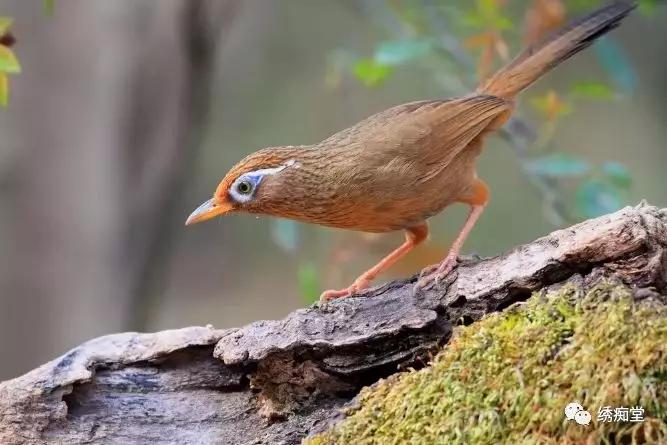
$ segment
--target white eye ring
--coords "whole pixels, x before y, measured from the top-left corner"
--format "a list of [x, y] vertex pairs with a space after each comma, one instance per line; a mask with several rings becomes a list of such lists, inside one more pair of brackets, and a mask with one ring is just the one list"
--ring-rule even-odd
[[[254, 198], [255, 191], [265, 176], [278, 174], [286, 168], [297, 165], [295, 160], [290, 160], [285, 163], [277, 167], [254, 170], [240, 175], [232, 184], [229, 190], [229, 193], [233, 200], [238, 203], [246, 203], [250, 201]], [[244, 183], [249, 183], [252, 187], [246, 192], [242, 192], [239, 187]]]
[[[253, 199], [254, 193], [259, 183], [261, 182], [262, 176], [252, 176], [249, 174], [245, 174], [238, 177], [233, 183], [229, 190], [229, 193], [233, 200], [239, 203], [246, 203]], [[243, 190], [244, 187], [248, 187], [247, 191]]]

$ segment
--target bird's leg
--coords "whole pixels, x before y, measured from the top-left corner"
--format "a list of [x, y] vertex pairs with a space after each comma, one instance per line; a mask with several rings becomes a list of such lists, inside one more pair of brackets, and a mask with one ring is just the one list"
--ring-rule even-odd
[[484, 209], [489, 199], [489, 193], [488, 188], [484, 182], [479, 179], [476, 179], [471, 193], [456, 200], [470, 205], [470, 212], [465, 223], [454, 241], [448, 253], [442, 262], [436, 265], [430, 266], [423, 270], [419, 280], [416, 285], [416, 289], [420, 289], [424, 287], [432, 281], [438, 282], [449, 274], [457, 263], [457, 259], [461, 249], [465, 241]]
[[417, 245], [424, 241], [428, 236], [428, 226], [426, 222], [420, 225], [406, 229], [406, 239], [403, 244], [389, 254], [381, 260], [374, 266], [365, 272], [354, 281], [348, 288], [340, 290], [328, 290], [322, 293], [320, 297], [321, 302], [343, 297], [349, 296], [368, 287], [369, 283], [380, 274], [401, 259]]

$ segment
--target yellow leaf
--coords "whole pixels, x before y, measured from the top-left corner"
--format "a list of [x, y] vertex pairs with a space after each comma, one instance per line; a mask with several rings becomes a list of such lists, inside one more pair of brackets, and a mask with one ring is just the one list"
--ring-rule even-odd
[[571, 112], [571, 106], [560, 98], [556, 92], [551, 89], [545, 96], [535, 99], [534, 104], [545, 116], [547, 120], [554, 121], [558, 118]]
[[472, 49], [477, 48], [485, 48], [491, 44], [493, 40], [493, 35], [489, 32], [482, 32], [482, 33], [472, 36], [465, 40], [464, 45], [468, 48]]
[[7, 107], [9, 99], [9, 91], [8, 76], [4, 73], [0, 71], [0, 106]]
[[0, 17], [0, 36], [4, 35], [9, 29], [13, 23], [13, 19], [8, 17]]
[[21, 73], [21, 67], [16, 57], [11, 49], [0, 44], [0, 71], [7, 73]]

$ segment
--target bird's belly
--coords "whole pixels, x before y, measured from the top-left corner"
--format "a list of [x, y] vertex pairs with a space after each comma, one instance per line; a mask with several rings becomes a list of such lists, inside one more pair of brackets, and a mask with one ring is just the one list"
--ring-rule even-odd
[[474, 184], [476, 176], [473, 165], [455, 164], [451, 168], [427, 182], [422, 183], [411, 192], [392, 196], [387, 195], [365, 206], [363, 211], [359, 211], [359, 217], [356, 222], [356, 229], [370, 232], [398, 230], [416, 226], [442, 211], [447, 207], [469, 194]]
[[438, 181], [409, 196], [395, 196], [389, 194], [367, 201], [355, 202], [350, 200], [331, 207], [325, 211], [319, 211], [315, 209], [307, 215], [301, 215], [303, 221], [331, 227], [368, 232], [380, 233], [394, 231], [416, 226], [422, 223], [429, 218], [441, 212], [444, 208], [457, 201], [457, 197], [461, 196], [468, 187], [468, 183], [459, 183], [454, 186]]
[[418, 179], [429, 176], [430, 171], [411, 171], [409, 177], [392, 177], [383, 182], [373, 178], [367, 183], [358, 181], [353, 188], [332, 189], [317, 201], [309, 200], [310, 208], [293, 215], [294, 219], [325, 226], [369, 232], [389, 232], [419, 225], [468, 193], [475, 181], [474, 159], [478, 153], [464, 152], [451, 161], [442, 171], [423, 182]]

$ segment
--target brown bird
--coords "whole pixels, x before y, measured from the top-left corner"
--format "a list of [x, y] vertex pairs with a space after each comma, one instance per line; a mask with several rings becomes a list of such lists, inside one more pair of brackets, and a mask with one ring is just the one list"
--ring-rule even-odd
[[374, 115], [314, 145], [264, 148], [246, 157], [229, 171], [218, 186], [212, 198], [204, 203], [189, 216], [186, 225], [234, 212], [244, 212], [274, 216], [339, 228], [370, 232], [406, 231], [406, 241], [343, 290], [327, 290], [319, 297], [323, 300], [348, 296], [368, 287], [369, 282], [428, 237], [427, 219], [457, 201], [471, 206], [469, 216], [442, 263], [424, 270], [418, 287], [447, 275], [456, 264], [461, 247], [489, 200], [489, 192], [485, 183], [477, 177], [475, 166], [485, 136], [501, 127], [514, 111], [516, 95], [560, 63], [587, 47], [596, 39], [616, 27], [635, 7], [635, 2], [617, 2], [594, 12], [525, 50], [506, 66], [481, 83], [476, 92], [459, 98], [426, 100], [400, 105]]

